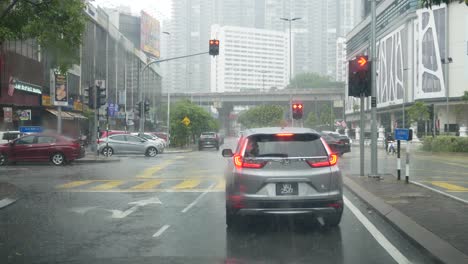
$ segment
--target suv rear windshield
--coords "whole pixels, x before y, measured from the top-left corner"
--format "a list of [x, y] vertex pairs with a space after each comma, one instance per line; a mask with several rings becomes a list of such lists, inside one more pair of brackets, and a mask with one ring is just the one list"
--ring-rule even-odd
[[254, 135], [249, 137], [245, 151], [244, 156], [249, 157], [304, 157], [327, 156], [326, 150], [320, 139], [320, 136], [315, 134], [299, 134], [280, 136], [273, 134], [263, 134], [261, 135]]
[[213, 138], [217, 135], [213, 132], [204, 132], [206, 133], [202, 133], [201, 136], [203, 138]]

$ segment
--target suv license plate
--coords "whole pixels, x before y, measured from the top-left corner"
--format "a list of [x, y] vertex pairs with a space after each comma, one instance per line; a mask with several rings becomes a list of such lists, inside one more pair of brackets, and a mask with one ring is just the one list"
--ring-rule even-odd
[[278, 196], [285, 195], [298, 195], [298, 183], [276, 183], [276, 195], [280, 195]]

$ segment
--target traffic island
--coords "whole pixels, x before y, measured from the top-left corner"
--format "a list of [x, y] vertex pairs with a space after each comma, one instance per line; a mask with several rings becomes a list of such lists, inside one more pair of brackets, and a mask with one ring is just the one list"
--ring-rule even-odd
[[20, 196], [20, 190], [14, 185], [7, 182], [0, 182], [0, 209], [4, 208], [12, 204], [18, 200]]
[[444, 263], [468, 263], [468, 214], [468, 205], [440, 194], [413, 184], [406, 184], [402, 181], [398, 181], [393, 176], [380, 179], [373, 179], [368, 177], [352, 176], [343, 176], [345, 186], [376, 211], [402, 234], [408, 238], [416, 245], [424, 250], [435, 259]]

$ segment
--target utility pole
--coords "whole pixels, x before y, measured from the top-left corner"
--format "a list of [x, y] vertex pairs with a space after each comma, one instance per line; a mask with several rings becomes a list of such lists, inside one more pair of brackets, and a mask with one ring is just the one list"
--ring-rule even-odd
[[[281, 20], [289, 22], [289, 74], [290, 72], [289, 79], [289, 83], [291, 86], [292, 78], [292, 22], [301, 19], [300, 17], [296, 17], [294, 18], [280, 18]], [[292, 116], [292, 112], [290, 109], [290, 113], [291, 123], [292, 125], [294, 122], [294, 120]], [[292, 109], [292, 92], [290, 95], [290, 102], [291, 100], [290, 107], [288, 108]]]
[[376, 99], [377, 92], [376, 85], [376, 68], [377, 64], [376, 51], [376, 0], [371, 0], [371, 56], [372, 60], [371, 67], [371, 171], [370, 176], [376, 177], [378, 176], [377, 151], [377, 130]]

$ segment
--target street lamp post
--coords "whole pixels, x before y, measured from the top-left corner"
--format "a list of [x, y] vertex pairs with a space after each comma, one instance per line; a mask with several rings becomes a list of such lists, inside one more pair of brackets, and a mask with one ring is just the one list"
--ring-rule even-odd
[[[289, 22], [289, 84], [291, 84], [292, 78], [292, 22], [301, 19], [300, 17], [297, 17], [293, 18], [280, 18], [281, 20]], [[290, 111], [291, 122], [293, 122], [291, 106], [290, 104]], [[290, 94], [291, 99], [290, 102], [291, 105], [292, 103], [292, 94]]]
[[[168, 143], [169, 141], [170, 123], [170, 90], [168, 85], [167, 90], [167, 131]], [[165, 31], [161, 33], [168, 35], [170, 38], [170, 32]]]

